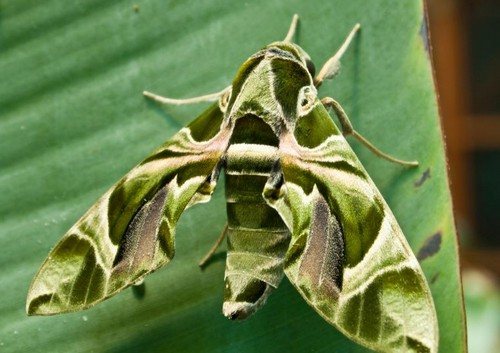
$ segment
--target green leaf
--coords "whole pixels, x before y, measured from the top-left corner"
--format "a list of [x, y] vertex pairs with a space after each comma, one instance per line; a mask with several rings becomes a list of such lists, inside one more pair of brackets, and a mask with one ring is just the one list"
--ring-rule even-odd
[[440, 352], [465, 352], [465, 329], [456, 240], [441, 132], [429, 58], [426, 51], [423, 6], [420, 0], [397, 2], [391, 0], [313, 1], [165, 1], [155, 0], [136, 2], [92, 0], [70, 4], [53, 0], [42, 2], [22, 0], [2, 3], [0, 10], [0, 196], [0, 262], [3, 293], [0, 303], [0, 350], [8, 352], [31, 351], [58, 352], [284, 352], [363, 352], [368, 351], [351, 342], [311, 310], [286, 280], [260, 312], [244, 323], [230, 322], [221, 315], [224, 257], [220, 256], [202, 272], [196, 264], [213, 242], [225, 223], [223, 188], [219, 187], [211, 204], [196, 206], [181, 218], [177, 234], [177, 255], [168, 267], [147, 277], [144, 296], [135, 296], [131, 289], [85, 312], [49, 317], [26, 317], [24, 306], [29, 282], [54, 244], [103, 192], [157, 146], [201, 112], [205, 106], [161, 107], [147, 102], [140, 94], [145, 89], [173, 97], [188, 97], [219, 90], [227, 85], [243, 60], [267, 43], [284, 38], [293, 12], [301, 16], [298, 40], [318, 67], [333, 53], [355, 22], [362, 24], [362, 34], [345, 55], [341, 75], [321, 87], [320, 96], [333, 96], [341, 102], [356, 128], [383, 150], [404, 159], [418, 159], [422, 165], [417, 169], [405, 169], [377, 158], [353, 140], [352, 145], [396, 215], [428, 278], [437, 308], [440, 330]]

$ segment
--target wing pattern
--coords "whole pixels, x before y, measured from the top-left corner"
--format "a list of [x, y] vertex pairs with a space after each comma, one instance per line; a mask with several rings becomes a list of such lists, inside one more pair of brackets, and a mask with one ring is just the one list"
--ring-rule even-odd
[[324, 318], [353, 340], [375, 350], [383, 352], [437, 352], [437, 320], [431, 295], [422, 271], [391, 211], [345, 139], [334, 125], [323, 106], [318, 105], [308, 118], [324, 127], [328, 136], [316, 146], [307, 149], [299, 144], [301, 137], [288, 134], [282, 138], [280, 146], [280, 161], [284, 179], [285, 197], [277, 200], [268, 199], [268, 203], [278, 211], [291, 231], [292, 237], [285, 264], [285, 273], [307, 302]]
[[113, 295], [122, 289], [139, 281], [147, 274], [170, 261], [174, 255], [174, 228], [182, 212], [193, 203], [208, 201], [216, 182], [221, 158], [226, 150], [230, 134], [228, 130], [214, 131], [213, 126], [220, 126], [222, 114], [215, 104], [189, 126], [181, 130], [154, 153], [128, 173], [92, 206], [89, 210], [65, 235], [51, 252], [32, 282], [27, 303], [28, 314], [47, 315], [85, 309]]

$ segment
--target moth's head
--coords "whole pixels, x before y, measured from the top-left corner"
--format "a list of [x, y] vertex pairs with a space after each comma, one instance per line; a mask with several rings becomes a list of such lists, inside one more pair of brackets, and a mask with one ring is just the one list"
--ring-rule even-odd
[[274, 42], [266, 46], [266, 49], [275, 47], [280, 49], [284, 51], [288, 54], [293, 56], [293, 57], [301, 62], [303, 66], [308, 72], [312, 80], [316, 74], [316, 68], [309, 55], [304, 49], [297, 44], [292, 42], [286, 41], [281, 41], [279, 42]]
[[308, 54], [296, 44], [288, 42], [274, 42], [265, 47], [245, 61], [238, 71], [233, 81], [231, 91], [228, 95], [224, 109], [232, 121], [248, 114], [252, 114], [260, 117], [271, 125], [277, 132], [283, 124], [288, 125], [311, 110], [317, 99], [313, 78], [315, 69]]

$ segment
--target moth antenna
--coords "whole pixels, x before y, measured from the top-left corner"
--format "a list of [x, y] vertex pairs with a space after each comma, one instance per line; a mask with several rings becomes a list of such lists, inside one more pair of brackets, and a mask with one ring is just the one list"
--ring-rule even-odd
[[328, 79], [332, 78], [339, 72], [340, 68], [340, 60], [343, 55], [351, 43], [354, 37], [359, 30], [361, 26], [358, 22], [355, 25], [347, 36], [340, 48], [337, 51], [323, 66], [315, 79], [315, 86], [318, 87], [320, 86], [324, 79]]
[[294, 14], [292, 20], [287, 34], [284, 40], [282, 41], [286, 42], [293, 43], [293, 40], [292, 40], [295, 34], [298, 22], [299, 16], [296, 14]]
[[341, 58], [349, 46], [357, 32], [358, 32], [361, 26], [360, 23], [356, 23], [346, 38], [344, 42], [335, 54], [334, 56], [338, 61]]

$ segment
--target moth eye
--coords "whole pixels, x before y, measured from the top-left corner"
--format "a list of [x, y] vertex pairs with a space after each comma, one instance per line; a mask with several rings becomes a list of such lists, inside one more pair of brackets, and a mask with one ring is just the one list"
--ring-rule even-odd
[[316, 100], [316, 91], [314, 87], [309, 86], [305, 86], [300, 90], [299, 95], [297, 102], [297, 111], [299, 115], [301, 115], [305, 114], [312, 109]]
[[312, 77], [314, 78], [315, 77], [316, 69], [314, 64], [311, 59], [306, 59], [306, 65], [307, 69]]

